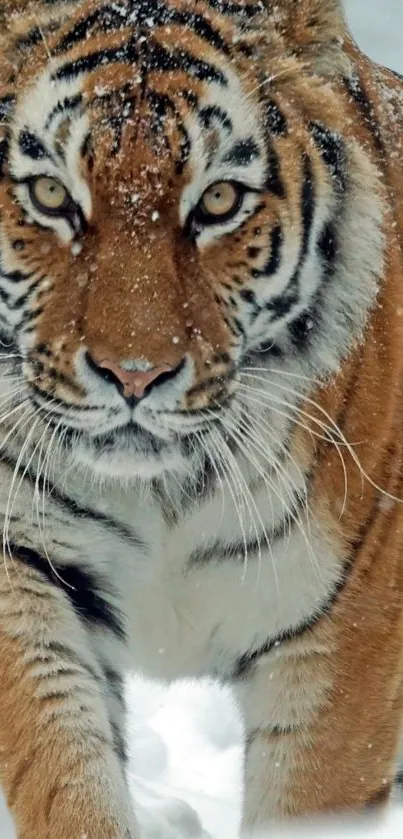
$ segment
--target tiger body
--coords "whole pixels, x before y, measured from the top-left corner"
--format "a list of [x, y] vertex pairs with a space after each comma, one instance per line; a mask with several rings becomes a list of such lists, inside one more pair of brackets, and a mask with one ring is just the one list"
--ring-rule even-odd
[[[402, 172], [403, 86], [397, 75], [371, 64], [350, 40], [337, 0], [227, 3], [216, 0], [22, 2], [2, 21], [0, 79], [0, 322], [2, 343], [0, 489], [4, 562], [0, 575], [0, 742], [0, 778], [21, 839], [66, 839], [84, 834], [90, 839], [139, 839], [125, 783], [123, 675], [130, 669], [168, 682], [181, 677], [211, 676], [232, 687], [246, 724], [244, 827], [261, 828], [274, 819], [340, 809], [359, 809], [388, 796], [395, 775], [403, 712], [403, 499], [401, 426], [403, 415], [403, 177]], [[236, 204], [218, 218], [206, 209], [230, 195]], [[52, 202], [67, 195], [61, 209], [41, 205], [43, 189]]]

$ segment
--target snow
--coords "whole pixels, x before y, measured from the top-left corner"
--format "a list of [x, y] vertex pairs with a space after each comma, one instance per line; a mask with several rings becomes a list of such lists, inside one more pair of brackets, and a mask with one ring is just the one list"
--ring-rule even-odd
[[[181, 683], [166, 689], [134, 678], [127, 687], [130, 712], [129, 726], [131, 749], [129, 769], [130, 785], [137, 803], [142, 839], [235, 839], [238, 835], [241, 805], [242, 750], [241, 746], [242, 728], [230, 695], [215, 685]], [[403, 0], [346, 0], [346, 7], [353, 32], [360, 46], [378, 61], [403, 72]], [[397, 839], [403, 824], [403, 811], [397, 807], [391, 809], [383, 819], [345, 824], [309, 824], [305, 836], [353, 839], [363, 836], [376, 839]], [[0, 795], [0, 839], [17, 839], [11, 821]], [[304, 837], [304, 826], [280, 832], [273, 828], [270, 837]]]

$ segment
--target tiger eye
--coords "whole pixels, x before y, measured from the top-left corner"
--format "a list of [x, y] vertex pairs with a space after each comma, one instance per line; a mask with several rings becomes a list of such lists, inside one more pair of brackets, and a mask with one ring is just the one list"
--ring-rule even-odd
[[44, 176], [33, 179], [30, 185], [30, 193], [32, 202], [38, 210], [46, 214], [54, 215], [63, 214], [66, 210], [71, 202], [69, 194], [65, 187], [57, 180], [53, 178]]
[[230, 215], [238, 209], [241, 195], [239, 190], [234, 183], [227, 181], [222, 181], [211, 185], [203, 194], [200, 204], [200, 210], [205, 215], [218, 220], [223, 217]]

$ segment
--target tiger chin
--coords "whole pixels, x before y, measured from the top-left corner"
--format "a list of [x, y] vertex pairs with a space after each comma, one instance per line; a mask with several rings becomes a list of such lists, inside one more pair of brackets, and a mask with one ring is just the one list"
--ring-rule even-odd
[[0, 780], [20, 839], [141, 839], [126, 784], [124, 675], [131, 670], [166, 681], [209, 676], [232, 688], [246, 727], [243, 828], [249, 832], [292, 817], [364, 809], [388, 798], [396, 777], [403, 712], [403, 441], [403, 272], [402, 79], [365, 58], [349, 36], [339, 0], [146, 0], [16, 1], [0, 19], [0, 333], [1, 337], [0, 502], [4, 553], [0, 574]]

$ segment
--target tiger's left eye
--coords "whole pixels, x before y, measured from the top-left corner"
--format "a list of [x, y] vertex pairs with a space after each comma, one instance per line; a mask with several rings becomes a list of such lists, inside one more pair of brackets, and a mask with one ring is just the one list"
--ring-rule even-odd
[[243, 192], [238, 184], [230, 181], [222, 181], [211, 185], [204, 193], [197, 208], [199, 215], [205, 223], [213, 223], [222, 221], [228, 219], [238, 211], [242, 202]]
[[63, 215], [69, 210], [73, 203], [70, 195], [65, 187], [57, 180], [53, 178], [44, 176], [31, 179], [29, 186], [30, 195], [32, 202], [36, 209], [44, 214], [49, 215], [58, 216]]

